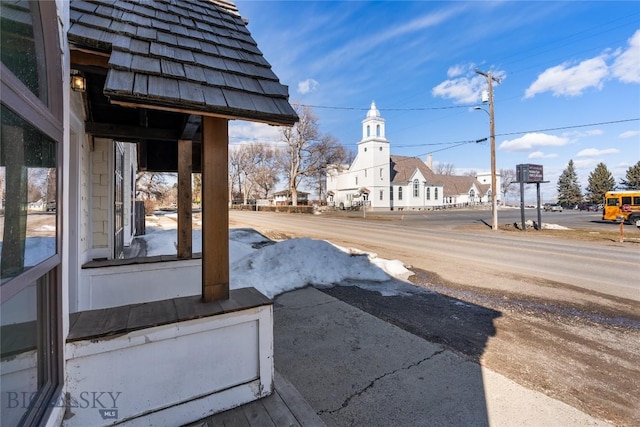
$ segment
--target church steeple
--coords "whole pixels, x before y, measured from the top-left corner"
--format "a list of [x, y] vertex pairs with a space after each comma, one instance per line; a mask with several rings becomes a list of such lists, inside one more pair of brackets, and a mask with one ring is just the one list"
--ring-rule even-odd
[[376, 140], [386, 141], [385, 134], [385, 120], [381, 117], [380, 112], [377, 108], [374, 101], [372, 101], [369, 111], [367, 113], [366, 118], [362, 121], [363, 133], [362, 142], [373, 139]]

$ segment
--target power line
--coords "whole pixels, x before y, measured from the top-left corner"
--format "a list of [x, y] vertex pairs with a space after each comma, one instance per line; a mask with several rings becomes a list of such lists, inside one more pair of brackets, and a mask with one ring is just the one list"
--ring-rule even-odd
[[[477, 104], [471, 105], [446, 106], [438, 107], [421, 107], [399, 108], [386, 108], [382, 111], [418, 111], [439, 110], [456, 109], [467, 108], [471, 108]], [[299, 104], [300, 106], [321, 109], [343, 110], [362, 111], [368, 111], [370, 108], [354, 107], [326, 106], [303, 104]]]
[[553, 131], [558, 130], [571, 129], [596, 126], [622, 123], [634, 121], [639, 121], [640, 118], [630, 118], [632, 119], [627, 119], [611, 121], [594, 123], [578, 125], [551, 128], [532, 130], [513, 132], [503, 133], [497, 134], [494, 136], [503, 136], [521, 134], [539, 132]]

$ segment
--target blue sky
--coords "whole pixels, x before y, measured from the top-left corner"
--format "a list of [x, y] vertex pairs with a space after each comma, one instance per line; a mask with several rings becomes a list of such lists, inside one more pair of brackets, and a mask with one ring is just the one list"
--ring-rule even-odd
[[[589, 174], [599, 162], [604, 162], [618, 181], [640, 156], [640, 2], [520, 1], [431, 2], [427, 1], [236, 1], [241, 14], [249, 20], [249, 30], [283, 84], [289, 85], [290, 100], [314, 107], [322, 132], [335, 136], [345, 146], [355, 151], [361, 136], [361, 122], [373, 100], [386, 120], [386, 134], [392, 154], [424, 157], [431, 152], [435, 162], [452, 163], [460, 174], [468, 170], [485, 171], [490, 169], [490, 142], [459, 144], [489, 137], [489, 116], [471, 107], [481, 103], [481, 91], [487, 87], [486, 79], [473, 70], [490, 71], [502, 81], [494, 87], [497, 168], [513, 168], [520, 163], [543, 164], [547, 184], [542, 187], [544, 202], [555, 198], [557, 178], [572, 158], [584, 188]], [[277, 128], [235, 121], [230, 127], [232, 145], [248, 141], [277, 142]]]

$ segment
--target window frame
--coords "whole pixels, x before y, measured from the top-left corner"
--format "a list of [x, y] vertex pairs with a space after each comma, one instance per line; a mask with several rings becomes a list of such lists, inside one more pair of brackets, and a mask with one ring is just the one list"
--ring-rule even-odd
[[0, 304], [3, 304], [35, 282], [37, 286], [38, 297], [36, 322], [39, 328], [44, 325], [44, 330], [39, 330], [39, 346], [46, 357], [38, 364], [38, 372], [46, 372], [44, 382], [40, 384], [41, 376], [38, 376], [38, 391], [20, 422], [25, 425], [32, 425], [42, 422], [55, 408], [48, 403], [60, 395], [63, 385], [63, 367], [64, 361], [62, 323], [62, 249], [63, 219], [62, 192], [64, 187], [63, 178], [63, 158], [64, 138], [63, 115], [64, 110], [63, 93], [63, 62], [57, 6], [56, 2], [48, 1], [32, 1], [32, 17], [35, 33], [39, 32], [43, 34], [44, 64], [37, 64], [46, 68], [46, 104], [35, 94], [6, 66], [0, 60], [0, 103], [10, 110], [32, 127], [56, 142], [56, 244], [55, 253], [37, 264], [3, 283]]

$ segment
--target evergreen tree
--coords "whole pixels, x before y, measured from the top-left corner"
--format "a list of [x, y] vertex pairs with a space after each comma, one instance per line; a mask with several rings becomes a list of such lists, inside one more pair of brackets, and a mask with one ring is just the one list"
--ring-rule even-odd
[[589, 202], [597, 204], [604, 203], [604, 197], [606, 192], [615, 189], [616, 183], [614, 177], [603, 162], [600, 162], [590, 174], [588, 179], [587, 194], [587, 199]]
[[563, 171], [558, 180], [557, 185], [558, 202], [564, 207], [573, 207], [582, 201], [582, 195], [577, 175], [575, 171], [573, 160], [570, 160], [566, 169]]
[[626, 174], [626, 179], [621, 179], [620, 184], [624, 189], [633, 190], [640, 190], [640, 161], [633, 166], [628, 168]]

